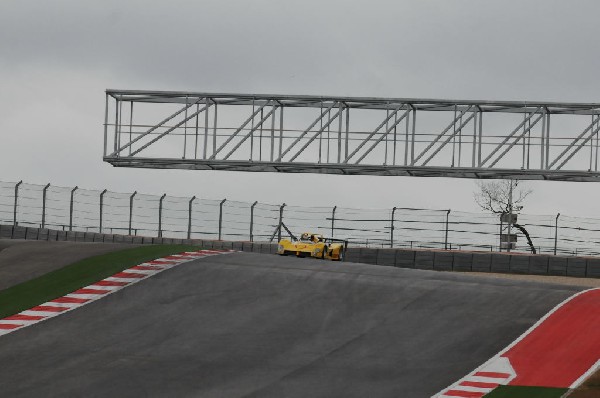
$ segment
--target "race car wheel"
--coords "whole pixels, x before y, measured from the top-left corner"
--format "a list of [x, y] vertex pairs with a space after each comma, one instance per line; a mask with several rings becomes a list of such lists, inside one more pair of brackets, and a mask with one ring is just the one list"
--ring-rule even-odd
[[329, 247], [325, 246], [324, 245], [321, 257], [321, 259], [323, 259], [324, 261], [326, 253], [328, 249], [328, 248]]

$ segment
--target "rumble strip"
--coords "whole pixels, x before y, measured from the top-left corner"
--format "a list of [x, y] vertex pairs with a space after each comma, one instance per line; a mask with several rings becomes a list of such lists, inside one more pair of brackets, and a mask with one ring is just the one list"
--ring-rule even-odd
[[0, 320], [0, 336], [19, 330], [45, 320], [73, 310], [100, 299], [108, 295], [180, 264], [188, 262], [204, 257], [232, 253], [232, 251], [206, 250], [200, 250], [195, 252], [185, 252], [160, 258], [131, 267], [102, 280], [63, 296]]

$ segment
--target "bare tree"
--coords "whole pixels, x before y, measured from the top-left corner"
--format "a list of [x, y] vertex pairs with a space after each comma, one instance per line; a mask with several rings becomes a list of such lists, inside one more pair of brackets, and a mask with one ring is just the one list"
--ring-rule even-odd
[[[532, 190], [521, 186], [520, 180], [499, 180], [495, 181], [481, 181], [477, 183], [479, 191], [474, 194], [475, 202], [484, 210], [496, 214], [519, 214], [523, 207], [523, 203]], [[533, 254], [536, 254], [536, 250], [525, 227], [517, 223], [511, 224], [524, 234]]]

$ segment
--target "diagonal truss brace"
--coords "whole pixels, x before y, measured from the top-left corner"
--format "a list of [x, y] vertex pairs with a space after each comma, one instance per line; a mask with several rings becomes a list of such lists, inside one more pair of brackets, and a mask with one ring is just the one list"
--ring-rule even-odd
[[[376, 140], [374, 144], [369, 147], [365, 153], [354, 163], [359, 164], [368, 154], [372, 152], [375, 147], [388, 136], [388, 135], [403, 119], [407, 117], [411, 110], [412, 109], [408, 108], [401, 117], [394, 121], [394, 123], [386, 129], [386, 131]], [[362, 141], [359, 145], [344, 161], [346, 164], [373, 136], [397, 114], [399, 110], [405, 108], [405, 105], [400, 105], [390, 114], [386, 118], [369, 136]]]
[[[283, 157], [301, 140], [305, 137], [308, 133], [319, 121], [323, 119], [326, 114], [337, 105], [337, 102], [334, 102], [324, 110], [321, 113], [309, 126], [308, 128], [304, 130], [284, 152], [283, 151], [277, 160], [276, 158], [276, 162], [281, 162]], [[319, 133], [323, 131], [328, 126], [324, 126]], [[333, 119], [330, 120], [333, 121]]]
[[[207, 99], [203, 98], [198, 98], [198, 100], [188, 104], [161, 121], [156, 125], [152, 127], [145, 132], [118, 149], [110, 155], [113, 156], [118, 156], [121, 152], [148, 135], [182, 113], [186, 111], [193, 106], [200, 103], [204, 99], [207, 103]], [[129, 156], [133, 156], [171, 132], [209, 107], [210, 103], [204, 107], [168, 130], [152, 140], [148, 143], [130, 154]]]
[[[480, 166], [482, 167], [516, 134], [537, 114], [542, 110], [542, 107], [538, 107], [538, 108], [521, 122], [500, 144], [482, 161]], [[529, 131], [545, 116], [542, 112], [538, 117], [528, 128], [524, 129], [522, 134], [514, 141], [509, 146], [495, 161], [491, 163], [488, 167], [493, 167], [520, 139]]]
[[295, 155], [291, 157], [289, 161], [291, 162], [295, 160], [314, 140], [322, 134], [324, 130], [330, 126], [335, 120], [337, 118], [341, 116], [341, 114], [342, 110], [338, 109], [338, 110], [334, 115], [329, 118], [327, 122], [323, 124], [323, 125], [302, 147]]
[[[210, 159], [215, 159], [216, 155], [226, 147], [245, 127], [249, 123], [268, 105], [273, 101], [269, 100], [264, 103], [264, 104], [254, 111], [232, 135], [214, 152]], [[248, 135], [252, 133], [256, 128], [256, 127], [260, 127], [266, 118], [263, 118], [260, 123], [254, 128], [251, 131]]]
[[[382, 127], [388, 123], [390, 119], [396, 115], [399, 110], [404, 105], [400, 105], [396, 107], [392, 113], [387, 115], [386, 117], [374, 131], [369, 134], [369, 136], [362, 141], [355, 150], [344, 159], [343, 163], [347, 163], [372, 137], [377, 134]], [[387, 130], [386, 133], [387, 135]]]
[[[275, 113], [279, 106], [273, 105], [271, 110], [248, 132], [242, 139], [222, 160], [227, 160], [249, 137], [259, 128], [263, 125], [265, 121]], [[216, 152], [211, 158], [212, 160], [216, 156]]]
[[[523, 130], [522, 134], [517, 137], [496, 159], [496, 160], [491, 163], [488, 167], [492, 167], [496, 165], [497, 162], [501, 160], [504, 155], [521, 140], [523, 140], [526, 134], [541, 120], [546, 116], [542, 114], [541, 113], [533, 122], [529, 124], [527, 128]], [[526, 119], [527, 120], [531, 118]]]
[[[411, 163], [411, 167], [416, 164], [443, 136], [453, 127], [454, 127], [459, 120], [468, 112], [474, 107], [471, 105], [460, 112], [448, 126], [427, 146]], [[427, 158], [427, 162], [444, 147], [447, 142], [449, 142], [449, 138], [442, 146], [438, 150], [433, 153], [435, 154], [428, 159]], [[461, 131], [459, 127], [450, 137], [451, 138]], [[471, 119], [469, 118], [467, 121]]]
[[594, 124], [597, 124], [600, 119], [600, 116], [597, 116], [595, 120], [593, 119], [592, 123], [563, 151], [554, 161], [549, 164], [548, 168], [552, 168], [552, 166], [558, 162], [570, 149], [574, 147], [577, 142], [589, 131], [592, 130], [588, 137], [576, 147], [566, 159], [558, 166], [557, 166], [556, 170], [560, 170], [581, 148], [587, 144], [600, 129], [600, 124], [593, 130]]
[[422, 166], [425, 166], [451, 141], [456, 135], [461, 133], [463, 128], [477, 115], [474, 111], [470, 116], [465, 119], [458, 127], [432, 154], [423, 162]]

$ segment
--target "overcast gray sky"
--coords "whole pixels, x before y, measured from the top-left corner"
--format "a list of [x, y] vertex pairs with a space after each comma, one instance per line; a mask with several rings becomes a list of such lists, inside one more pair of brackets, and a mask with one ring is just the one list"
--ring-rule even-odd
[[[113, 168], [102, 161], [104, 90], [108, 88], [225, 92], [435, 98], [600, 102], [598, 35], [597, 21], [600, 10], [599, 1], [487, 1], [483, 0], [345, 1], [251, 1], [82, 1], [3, 0], [0, 4], [0, 180], [60, 185], [128, 192], [161, 193], [275, 203], [329, 205], [378, 208], [397, 206], [477, 210], [473, 201], [474, 181], [454, 179], [275, 174]], [[525, 206], [525, 213], [585, 215], [600, 218], [596, 205], [600, 186], [595, 183], [531, 182], [534, 191]]]

